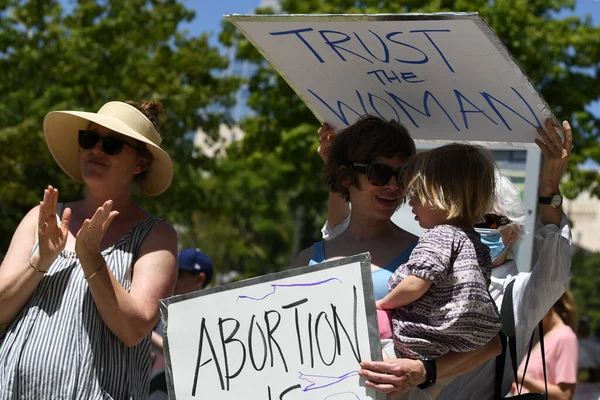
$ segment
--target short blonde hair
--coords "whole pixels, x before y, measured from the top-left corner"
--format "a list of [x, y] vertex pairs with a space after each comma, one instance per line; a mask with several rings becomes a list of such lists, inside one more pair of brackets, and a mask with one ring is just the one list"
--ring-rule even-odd
[[419, 153], [408, 161], [402, 168], [403, 181], [407, 183], [405, 187], [408, 197], [415, 197], [419, 199], [420, 203], [448, 213], [448, 220], [458, 220], [464, 223], [473, 224], [479, 222], [490, 208], [494, 197], [495, 179], [494, 173], [495, 164], [491, 153], [480, 146], [456, 143], [452, 143], [425, 152]]

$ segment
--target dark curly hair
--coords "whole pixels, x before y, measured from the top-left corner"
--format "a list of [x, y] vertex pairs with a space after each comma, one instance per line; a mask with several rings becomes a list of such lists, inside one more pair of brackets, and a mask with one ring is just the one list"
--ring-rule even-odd
[[347, 187], [342, 184], [349, 178], [354, 185], [358, 186], [357, 173], [354, 168], [348, 168], [355, 162], [370, 164], [378, 156], [388, 158], [399, 156], [402, 161], [406, 161], [416, 153], [415, 143], [404, 126], [393, 120], [387, 121], [375, 116], [367, 115], [360, 118], [351, 125], [336, 134], [328, 151], [328, 159], [324, 169], [325, 179], [331, 191], [340, 194], [346, 201], [350, 201], [350, 195]]

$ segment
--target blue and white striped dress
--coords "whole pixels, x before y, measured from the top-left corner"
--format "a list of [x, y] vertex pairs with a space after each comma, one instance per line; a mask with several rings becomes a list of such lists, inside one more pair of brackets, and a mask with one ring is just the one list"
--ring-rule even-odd
[[[151, 352], [149, 335], [136, 346], [128, 348], [105, 325], [96, 307], [78, 259], [73, 251], [62, 251], [41, 281], [28, 302], [0, 339], [0, 399], [117, 399], [147, 399], [151, 366]], [[142, 243], [157, 222], [162, 220], [152, 216], [140, 222], [119, 241], [102, 253], [116, 279], [128, 292], [131, 288], [132, 268]], [[32, 252], [37, 252], [37, 242]]]

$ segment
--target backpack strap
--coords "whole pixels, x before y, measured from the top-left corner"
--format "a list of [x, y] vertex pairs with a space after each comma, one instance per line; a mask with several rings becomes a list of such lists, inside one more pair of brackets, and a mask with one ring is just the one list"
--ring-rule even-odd
[[[504, 374], [507, 346], [510, 353], [513, 372], [519, 396], [522, 390], [525, 376], [533, 345], [535, 330], [532, 334], [530, 341], [522, 379], [519, 387], [516, 345], [516, 331], [514, 319], [513, 300], [512, 291], [513, 293], [514, 279], [507, 286], [505, 290], [501, 310], [501, 320], [502, 326], [499, 334], [502, 345], [502, 352], [496, 359], [495, 392], [495, 399], [503, 399], [502, 388], [502, 383]], [[539, 327], [540, 345], [544, 375], [545, 389], [544, 397], [548, 400], [547, 377], [545, 358], [544, 337], [543, 323], [540, 320]]]
[[514, 284], [514, 279], [505, 288], [500, 312], [501, 316], [501, 330], [499, 334], [502, 346], [502, 352], [496, 359], [495, 390], [495, 399], [501, 399], [503, 396], [502, 389], [502, 385], [504, 374], [507, 346], [510, 337], [515, 337], [515, 329], [513, 307], [513, 300], [512, 291]]

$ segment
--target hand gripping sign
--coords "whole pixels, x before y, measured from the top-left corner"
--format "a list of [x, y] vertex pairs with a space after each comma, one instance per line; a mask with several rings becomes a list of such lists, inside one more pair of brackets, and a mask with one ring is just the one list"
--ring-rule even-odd
[[361, 360], [381, 360], [381, 352], [371, 277], [370, 255], [362, 254], [313, 266], [298, 268], [162, 300], [161, 305], [165, 336], [165, 353], [167, 365], [167, 382], [170, 399], [258, 399], [265, 400], [286, 399], [321, 400], [325, 399], [346, 400], [376, 398], [375, 391], [364, 386], [364, 380], [357, 375]]

